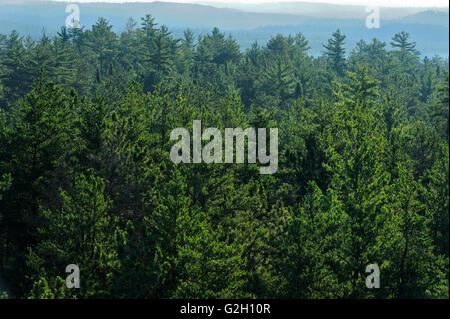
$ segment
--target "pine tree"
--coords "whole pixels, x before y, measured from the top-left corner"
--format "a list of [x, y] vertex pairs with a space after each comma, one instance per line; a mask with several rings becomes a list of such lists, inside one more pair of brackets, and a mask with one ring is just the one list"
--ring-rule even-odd
[[[50, 186], [54, 186], [54, 174], [57, 170], [63, 157], [71, 146], [70, 139], [69, 121], [70, 113], [67, 107], [67, 100], [61, 89], [47, 80], [42, 73], [34, 84], [32, 89], [15, 111], [14, 120], [11, 124], [7, 142], [3, 156], [3, 169], [7, 169], [11, 175], [11, 191], [6, 194], [1, 202], [5, 216], [0, 225], [2, 233], [6, 234], [7, 242], [6, 254], [11, 250], [20, 252], [13, 258], [5, 271], [13, 271], [17, 277], [27, 273], [24, 267], [23, 260], [25, 247], [34, 245], [38, 237], [36, 227], [42, 222], [39, 212], [39, 207], [44, 200], [48, 205], [52, 205], [48, 194]], [[26, 288], [21, 285], [16, 288], [20, 291]], [[23, 280], [15, 279], [19, 282], [24, 282]], [[22, 269], [21, 273], [16, 271]]]
[[332, 68], [337, 74], [342, 76], [344, 74], [346, 61], [345, 56], [345, 50], [344, 45], [346, 36], [342, 34], [338, 28], [333, 34], [331, 39], [329, 39], [327, 44], [322, 46], [327, 50], [326, 53], [330, 62]]
[[31, 39], [27, 38], [25, 44], [23, 39], [16, 31], [12, 31], [10, 35], [4, 40], [5, 49], [2, 55], [2, 66], [4, 69], [1, 75], [1, 82], [4, 87], [3, 91], [4, 99], [2, 102], [2, 107], [7, 107], [8, 104], [25, 95], [31, 87], [33, 80], [38, 75], [34, 73], [35, 62], [32, 57], [30, 50], [27, 48], [32, 48], [34, 45]]
[[396, 33], [392, 39], [391, 43], [390, 43], [393, 48], [397, 48], [400, 52], [408, 52], [414, 54], [418, 54], [418, 53], [415, 48], [416, 46], [416, 42], [409, 42], [410, 34], [404, 31], [403, 31], [399, 33]]
[[[86, 297], [92, 296], [105, 297], [109, 295], [110, 278], [114, 268], [115, 253], [113, 241], [116, 219], [107, 215], [112, 203], [104, 194], [105, 185], [103, 180], [92, 175], [81, 175], [75, 178], [73, 189], [69, 192], [61, 190], [60, 195], [61, 204], [59, 211], [41, 211], [46, 221], [45, 226], [40, 227], [39, 232], [42, 239], [35, 248], [29, 249], [28, 258], [28, 263], [34, 272], [42, 276], [47, 276], [51, 278], [63, 273], [67, 265], [74, 264], [80, 267], [80, 276], [82, 275], [83, 284], [75, 294]], [[42, 265], [46, 265], [46, 273], [41, 273]]]

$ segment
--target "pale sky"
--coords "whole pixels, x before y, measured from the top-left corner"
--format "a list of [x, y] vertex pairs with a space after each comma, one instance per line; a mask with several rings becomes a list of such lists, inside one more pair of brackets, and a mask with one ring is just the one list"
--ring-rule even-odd
[[[221, 4], [229, 2], [232, 3], [248, 3], [248, 4], [273, 2], [308, 2], [342, 4], [352, 5], [375, 6], [398, 7], [449, 7], [448, 0], [158, 0], [164, 2], [193, 3], [206, 3], [204, 2], [212, 3], [216, 2]], [[151, 0], [60, 0], [58, 1], [73, 2], [109, 2], [113, 3], [136, 2], [155, 2]]]

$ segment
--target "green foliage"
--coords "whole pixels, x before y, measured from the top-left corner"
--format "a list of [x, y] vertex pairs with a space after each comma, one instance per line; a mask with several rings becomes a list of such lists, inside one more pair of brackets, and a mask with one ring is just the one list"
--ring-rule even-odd
[[392, 39], [391, 46], [394, 48], [396, 48], [402, 52], [407, 52], [416, 53], [416, 52], [415, 48], [416, 44], [415, 42], [408, 42], [408, 41], [410, 37], [409, 33], [403, 31], [399, 33], [396, 33]]
[[344, 43], [346, 36], [342, 34], [339, 29], [333, 33], [332, 38], [328, 40], [328, 43], [324, 47], [327, 51], [326, 53], [327, 55], [333, 70], [340, 75], [342, 75], [344, 71], [345, 67], [345, 52]]
[[[216, 28], [195, 40], [192, 31], [186, 29], [183, 39], [177, 39], [149, 14], [139, 24], [130, 18], [124, 32], [116, 34], [107, 20], [100, 18], [91, 29], [64, 28], [52, 39], [43, 34], [37, 43], [14, 32], [0, 38], [0, 274], [7, 279], [8, 292], [21, 298], [439, 298], [448, 298], [449, 219], [448, 100], [448, 61], [438, 57], [420, 59], [408, 33], [395, 34], [390, 47], [377, 39], [361, 41], [347, 56], [344, 47], [345, 36], [338, 29], [326, 43], [324, 56], [310, 57], [308, 40], [301, 34], [290, 36], [276, 35], [264, 47], [255, 43], [243, 53], [235, 40]], [[170, 161], [170, 132], [177, 127], [192, 129], [192, 120], [201, 120], [203, 128], [279, 128], [279, 169], [273, 176], [260, 175], [256, 164], [176, 165]], [[65, 267], [71, 263], [80, 266], [81, 289], [67, 289], [64, 283]], [[370, 264], [380, 265], [381, 288], [367, 290], [365, 268]]]
[[36, 281], [31, 291], [30, 295], [27, 299], [68, 299], [67, 293], [67, 289], [65, 286], [65, 282], [61, 277], [56, 277], [54, 281], [50, 285], [45, 278], [41, 278], [40, 280]]
[[440, 134], [448, 140], [449, 136], [449, 74], [447, 70], [438, 89], [438, 100], [435, 104], [430, 106], [432, 111], [431, 115], [434, 121], [436, 128]]
[[0, 299], [8, 299], [8, 295], [5, 291], [1, 291], [0, 289]]
[[[57, 274], [59, 269], [65, 269], [65, 265], [76, 264], [83, 270], [83, 286], [92, 287], [97, 287], [96, 295], [106, 294], [104, 285], [108, 284], [108, 278], [111, 274], [113, 263], [116, 253], [112, 250], [116, 219], [107, 214], [112, 204], [104, 194], [105, 185], [102, 179], [91, 176], [81, 175], [75, 178], [73, 188], [70, 193], [62, 190], [60, 194], [61, 208], [56, 212], [48, 211], [42, 211], [43, 217], [47, 220], [44, 227], [37, 229], [42, 239], [35, 249], [30, 248], [28, 255], [28, 264], [39, 276], [53, 276]], [[40, 279], [37, 284], [38, 293], [47, 293], [45, 279]], [[86, 297], [93, 293], [92, 291], [82, 288], [80, 294]], [[54, 297], [60, 297], [57, 293]]]

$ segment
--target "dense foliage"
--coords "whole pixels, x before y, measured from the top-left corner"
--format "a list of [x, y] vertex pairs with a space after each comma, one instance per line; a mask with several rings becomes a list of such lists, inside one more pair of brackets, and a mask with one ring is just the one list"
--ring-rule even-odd
[[[102, 17], [90, 30], [63, 28], [53, 39], [44, 35], [37, 43], [14, 32], [0, 37], [0, 273], [16, 297], [29, 298], [355, 298], [448, 298], [449, 228], [448, 60], [420, 58], [408, 33], [393, 34], [392, 43], [360, 41], [352, 52], [344, 52], [345, 36], [338, 29], [324, 46], [324, 55], [317, 57], [308, 56], [308, 40], [302, 35], [273, 37], [264, 48], [256, 43], [243, 53], [235, 41], [217, 29], [197, 39], [187, 29], [183, 39], [175, 39], [165, 26], [158, 26], [149, 14], [139, 24], [130, 19], [126, 32], [116, 34]], [[275, 175], [260, 175], [257, 164], [174, 164], [170, 159], [170, 130], [179, 127], [192, 128], [193, 120], [201, 120], [204, 127], [279, 128], [279, 169]], [[70, 264], [80, 265], [82, 288], [70, 290], [65, 287], [65, 267]], [[368, 264], [378, 264], [381, 272], [381, 288], [367, 290], [365, 269]]]

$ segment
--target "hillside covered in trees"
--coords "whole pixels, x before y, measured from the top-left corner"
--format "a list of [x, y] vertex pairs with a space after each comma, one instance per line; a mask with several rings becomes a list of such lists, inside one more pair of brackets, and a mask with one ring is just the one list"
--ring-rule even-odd
[[[8, 294], [21, 298], [448, 298], [449, 254], [449, 135], [448, 59], [420, 58], [409, 33], [398, 31], [388, 43], [374, 39], [370, 42], [360, 41], [350, 53], [344, 49], [345, 35], [337, 29], [323, 45], [324, 55], [311, 57], [307, 39], [300, 33], [293, 36], [274, 36], [263, 47], [255, 43], [244, 53], [235, 41], [216, 28], [198, 39], [187, 29], [179, 40], [149, 15], [137, 22], [130, 20], [124, 33], [116, 34], [107, 20], [100, 18], [90, 29], [64, 28], [54, 37], [43, 36], [36, 42], [15, 32], [0, 36], [0, 276], [9, 288]], [[204, 127], [229, 128], [279, 128], [279, 166], [275, 175], [260, 175], [258, 164], [174, 164], [170, 158], [170, 131], [181, 126], [191, 131], [193, 120], [201, 120]], [[81, 289], [67, 289], [64, 281], [67, 264], [80, 266]], [[370, 264], [380, 265], [380, 289], [366, 289], [366, 266]]]

